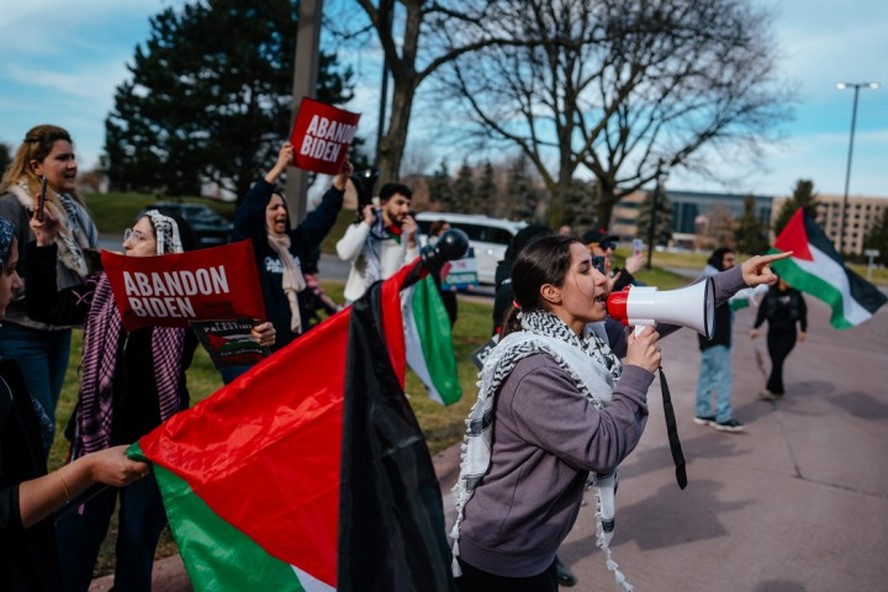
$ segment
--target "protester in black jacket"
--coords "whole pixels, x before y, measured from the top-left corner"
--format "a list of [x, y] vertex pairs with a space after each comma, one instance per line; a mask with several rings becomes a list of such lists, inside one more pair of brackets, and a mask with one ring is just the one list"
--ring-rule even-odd
[[[319, 205], [295, 228], [291, 228], [288, 210], [281, 190], [275, 187], [277, 180], [293, 160], [293, 147], [285, 142], [279, 152], [277, 161], [264, 177], [253, 185], [236, 212], [232, 240], [248, 239], [252, 242], [268, 320], [272, 322], [276, 331], [276, 340], [273, 351], [284, 347], [304, 331], [298, 295], [306, 286], [300, 263], [310, 259], [335, 224], [343, 202], [344, 193], [351, 171], [351, 165], [347, 161], [331, 187], [324, 195]], [[248, 367], [223, 368], [222, 375], [226, 383], [243, 373]]]
[[781, 277], [778, 284], [769, 288], [759, 307], [754, 327], [750, 333], [750, 338], [755, 339], [758, 335], [758, 329], [766, 320], [768, 321], [767, 342], [768, 351], [772, 364], [765, 390], [759, 393], [759, 397], [765, 400], [773, 400], [781, 398], [785, 393], [783, 381], [783, 364], [797, 342], [805, 342], [807, 327], [807, 307], [801, 292], [789, 286]]

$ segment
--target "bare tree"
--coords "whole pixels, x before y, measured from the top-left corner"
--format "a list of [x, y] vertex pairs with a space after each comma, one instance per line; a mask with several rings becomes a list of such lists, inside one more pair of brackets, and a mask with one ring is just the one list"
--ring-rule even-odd
[[762, 143], [776, 137], [777, 124], [789, 118], [792, 95], [779, 87], [774, 68], [775, 52], [768, 27], [769, 13], [743, 0], [526, 0], [522, 2], [501, 2], [500, 31], [513, 35], [514, 43], [489, 45], [452, 62], [445, 83], [461, 97], [483, 136], [519, 146], [537, 169], [553, 198], [550, 224], [562, 223], [564, 198], [577, 171], [586, 170], [596, 178], [600, 192], [597, 217], [601, 226], [609, 225], [612, 209], [619, 199], [654, 180], [660, 159], [667, 168], [679, 167], [712, 174], [706, 162], [698, 157], [701, 149], [737, 149], [754, 160]]
[[[369, 32], [375, 34], [382, 49], [393, 84], [387, 125], [378, 145], [379, 158], [377, 164], [381, 172], [381, 183], [398, 177], [405, 148], [412, 111], [418, 87], [443, 66], [464, 55], [469, 55], [481, 48], [500, 43], [512, 44], [524, 42], [503, 33], [499, 28], [501, 0], [434, 0], [357, 0], [358, 5], [369, 19], [369, 24], [362, 28], [350, 14], [337, 18], [326, 18], [325, 25], [340, 38], [356, 38]], [[398, 4], [403, 10], [394, 10]]]

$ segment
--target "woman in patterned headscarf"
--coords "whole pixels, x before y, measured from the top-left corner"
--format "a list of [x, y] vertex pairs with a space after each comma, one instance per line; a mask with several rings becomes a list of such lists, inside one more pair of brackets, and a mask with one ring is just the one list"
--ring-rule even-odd
[[[28, 247], [30, 263], [25, 282], [32, 288], [28, 303], [29, 314], [46, 322], [84, 323], [84, 340], [79, 398], [66, 434], [72, 441], [72, 459], [116, 445], [132, 443], [189, 404], [186, 373], [199, 340], [192, 331], [181, 328], [144, 328], [128, 332], [123, 328], [106, 273], [94, 273], [81, 285], [61, 290], [55, 284], [59, 223], [49, 214], [43, 223], [34, 218], [29, 222], [37, 240]], [[94, 565], [119, 495], [120, 499], [119, 528], [116, 550], [115, 588], [122, 590], [149, 590], [154, 551], [166, 519], [157, 484], [153, 475], [124, 489], [108, 488], [84, 503], [81, 511], [68, 513], [57, 525], [62, 574], [69, 590], [88, 590]], [[186, 224], [151, 209], [126, 231], [123, 245], [126, 256], [145, 257], [181, 252], [190, 233]]]
[[[23, 278], [29, 266], [25, 245], [34, 238], [28, 227], [45, 180], [46, 187], [46, 207], [59, 221], [56, 279], [59, 288], [65, 288], [82, 283], [90, 271], [89, 251], [96, 248], [97, 234], [95, 226], [75, 190], [77, 167], [71, 136], [62, 128], [51, 125], [39, 125], [28, 131], [0, 185], [0, 215], [13, 224], [17, 241], [22, 251], [19, 263], [19, 270]], [[64, 380], [70, 351], [71, 326], [37, 322], [27, 316], [26, 291], [22, 288], [8, 308], [6, 318], [0, 331], [0, 356], [16, 358], [25, 376], [31, 394], [40, 408], [38, 412], [52, 419]], [[43, 437], [47, 455], [54, 435], [54, 420], [45, 425]]]

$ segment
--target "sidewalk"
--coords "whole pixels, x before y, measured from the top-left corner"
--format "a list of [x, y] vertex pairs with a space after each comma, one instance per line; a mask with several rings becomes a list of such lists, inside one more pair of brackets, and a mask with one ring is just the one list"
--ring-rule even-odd
[[[754, 318], [754, 309], [741, 310], [736, 316], [734, 338], [734, 415], [746, 424], [745, 433], [728, 434], [692, 424], [699, 355], [695, 334], [683, 329], [663, 341], [663, 366], [671, 391], [688, 468], [689, 486], [679, 491], [666, 438], [658, 380], [650, 389], [650, 423], [639, 445], [622, 466], [617, 503], [617, 529], [612, 545], [613, 557], [637, 591], [704, 591], [807, 592], [888, 589], [888, 347], [888, 310], [882, 310], [869, 323], [843, 332], [828, 326], [828, 309], [809, 297], [809, 339], [794, 350], [785, 365], [786, 398], [778, 403], [760, 402], [755, 396], [765, 382], [756, 362], [755, 349], [759, 349], [768, 365], [764, 336], [751, 343], [747, 335]], [[595, 543], [594, 500], [591, 496], [559, 554], [580, 580], [574, 590], [618, 590]], [[155, 565], [155, 592], [185, 592], [191, 590], [178, 556], [160, 561]], [[444, 495], [446, 516], [452, 516], [451, 486], [457, 474], [459, 450], [458, 444], [433, 458]], [[94, 581], [91, 592], [109, 590], [110, 577]]]

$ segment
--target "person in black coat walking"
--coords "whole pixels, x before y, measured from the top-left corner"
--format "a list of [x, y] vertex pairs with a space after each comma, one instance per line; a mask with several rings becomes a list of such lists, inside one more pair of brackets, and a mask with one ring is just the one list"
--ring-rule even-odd
[[754, 326], [750, 333], [750, 338], [755, 339], [759, 333], [758, 329], [766, 320], [768, 321], [767, 340], [768, 353], [771, 360], [771, 371], [767, 381], [765, 390], [759, 393], [759, 397], [764, 400], [775, 400], [781, 398], [785, 393], [783, 381], [783, 364], [797, 342], [804, 342], [807, 330], [807, 308], [802, 293], [792, 287], [781, 277], [778, 284], [769, 288], [759, 307]]

